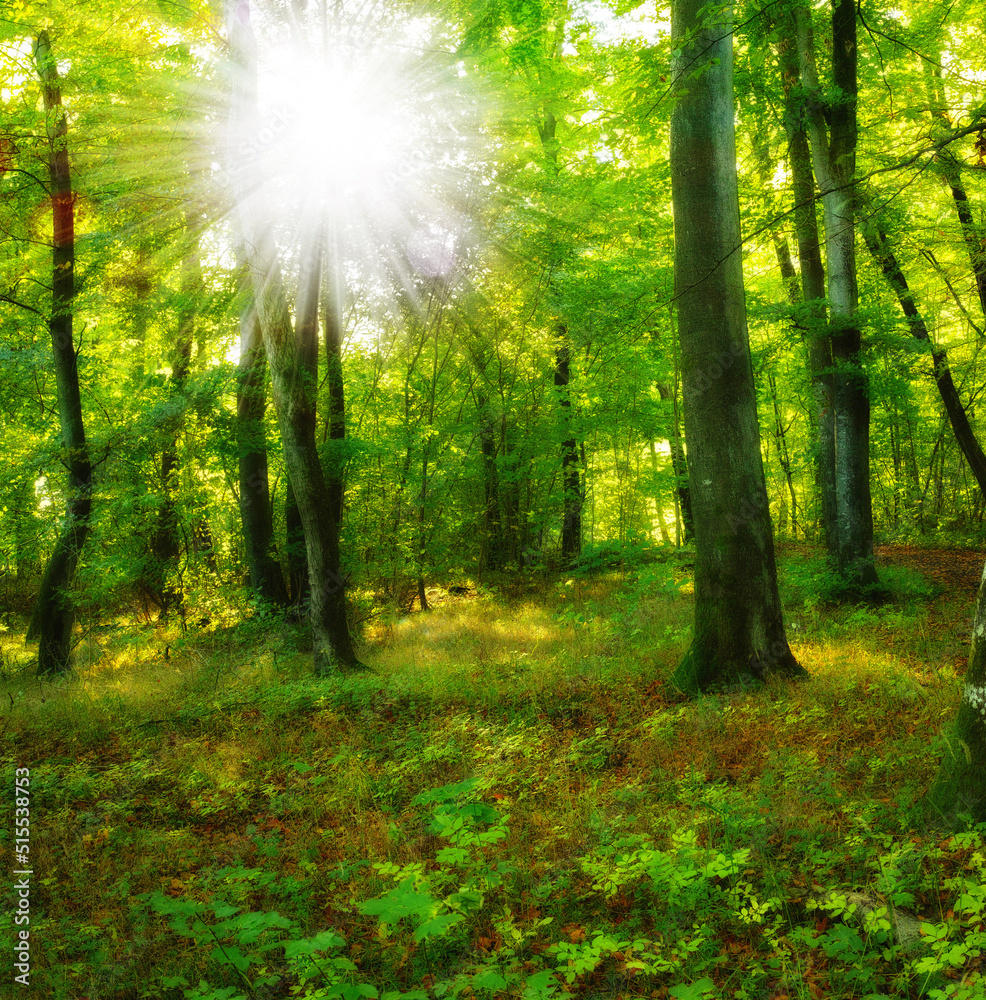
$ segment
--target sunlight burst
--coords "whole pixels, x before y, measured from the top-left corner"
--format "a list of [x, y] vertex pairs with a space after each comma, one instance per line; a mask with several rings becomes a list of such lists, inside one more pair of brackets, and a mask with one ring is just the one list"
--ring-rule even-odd
[[227, 162], [230, 171], [249, 174], [248, 197], [240, 209], [296, 246], [310, 238], [329, 239], [339, 267], [357, 265], [361, 271], [385, 272], [406, 286], [418, 275], [428, 278], [448, 275], [455, 268], [467, 236], [459, 204], [469, 196], [475, 159], [467, 139], [473, 112], [452, 54], [433, 48], [427, 55], [421, 42], [426, 28], [418, 18], [405, 28], [364, 13], [347, 20], [323, 10], [304, 12], [286, 25], [270, 11], [240, 2], [232, 15], [250, 28], [256, 41], [256, 102], [250, 114], [250, 126], [234, 135]]

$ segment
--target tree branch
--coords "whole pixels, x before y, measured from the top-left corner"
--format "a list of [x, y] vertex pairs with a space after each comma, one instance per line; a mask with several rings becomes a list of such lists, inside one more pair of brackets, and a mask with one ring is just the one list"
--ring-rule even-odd
[[31, 312], [43, 319], [47, 318], [36, 308], [28, 304], [19, 301], [5, 294], [0, 294], [0, 301], [6, 302]]

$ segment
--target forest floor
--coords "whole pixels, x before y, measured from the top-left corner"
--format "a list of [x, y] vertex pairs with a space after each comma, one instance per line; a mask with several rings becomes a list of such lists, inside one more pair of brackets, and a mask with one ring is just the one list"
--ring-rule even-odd
[[[186, 633], [107, 614], [83, 623], [76, 677], [60, 684], [40, 684], [26, 665], [31, 652], [15, 628], [1, 635], [4, 767], [30, 770], [30, 987], [17, 996], [90, 1000], [280, 998], [657, 998], [981, 1000], [986, 994], [986, 830], [930, 818], [920, 806], [943, 753], [957, 752], [944, 735], [958, 705], [982, 553], [881, 549], [881, 575], [894, 597], [882, 605], [838, 605], [825, 600], [823, 565], [814, 551], [786, 545], [779, 560], [791, 647], [812, 676], [807, 682], [758, 685], [687, 702], [665, 683], [689, 643], [692, 609], [690, 581], [675, 561], [527, 581], [475, 582], [427, 614], [381, 613], [367, 625], [362, 654], [373, 673], [315, 681], [303, 629], [273, 617], [224, 618], [216, 598], [208, 626]], [[17, 898], [9, 876], [0, 933], [12, 945]], [[7, 782], [0, 841], [12, 843], [13, 782]]]
[[980, 549], [945, 549], [882, 545], [874, 547], [878, 565], [899, 566], [920, 573], [945, 590], [968, 591], [975, 596], [983, 576], [984, 554]]

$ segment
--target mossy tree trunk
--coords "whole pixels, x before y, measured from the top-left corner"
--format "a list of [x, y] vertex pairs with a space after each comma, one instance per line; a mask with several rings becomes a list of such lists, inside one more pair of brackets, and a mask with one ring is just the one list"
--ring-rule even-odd
[[69, 592], [90, 527], [93, 479], [84, 426], [76, 351], [73, 339], [73, 315], [75, 246], [74, 241], [74, 196], [67, 146], [67, 121], [62, 105], [59, 75], [47, 32], [42, 31], [34, 42], [34, 58], [41, 85], [47, 119], [48, 161], [53, 219], [52, 302], [49, 324], [64, 460], [69, 474], [68, 498], [63, 524], [43, 580], [28, 632], [28, 639], [39, 639], [38, 675], [54, 675], [68, 671], [75, 609]]
[[703, 0], [676, 0], [673, 6], [673, 36], [682, 47], [673, 66], [678, 94], [671, 125], [671, 166], [675, 235], [675, 264], [685, 410], [685, 421], [696, 544], [694, 637], [690, 649], [673, 676], [674, 685], [691, 694], [773, 674], [803, 674], [786, 641], [777, 584], [772, 530], [761, 455], [755, 392], [745, 309], [735, 152], [731, 15], [726, 11], [710, 14]]

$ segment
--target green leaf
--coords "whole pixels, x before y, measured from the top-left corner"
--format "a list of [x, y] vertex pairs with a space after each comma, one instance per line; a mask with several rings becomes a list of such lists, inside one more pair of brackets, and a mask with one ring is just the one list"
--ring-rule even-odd
[[676, 1000], [705, 1000], [709, 992], [715, 989], [714, 983], [709, 978], [704, 978], [692, 984], [684, 984], [673, 987], [669, 990], [669, 995], [678, 999]]
[[472, 983], [473, 987], [477, 988], [493, 990], [504, 990], [507, 985], [507, 981], [500, 974], [493, 970], [484, 970], [474, 976]]
[[428, 921], [417, 928], [414, 934], [414, 941], [419, 942], [428, 937], [439, 937], [444, 935], [450, 928], [464, 919], [462, 914], [455, 913], [438, 916]]
[[230, 964], [239, 971], [244, 972], [250, 968], [250, 959], [245, 956], [238, 948], [231, 946], [226, 946], [223, 948], [214, 948], [211, 954], [211, 959], [218, 964], [222, 964], [226, 963]]

